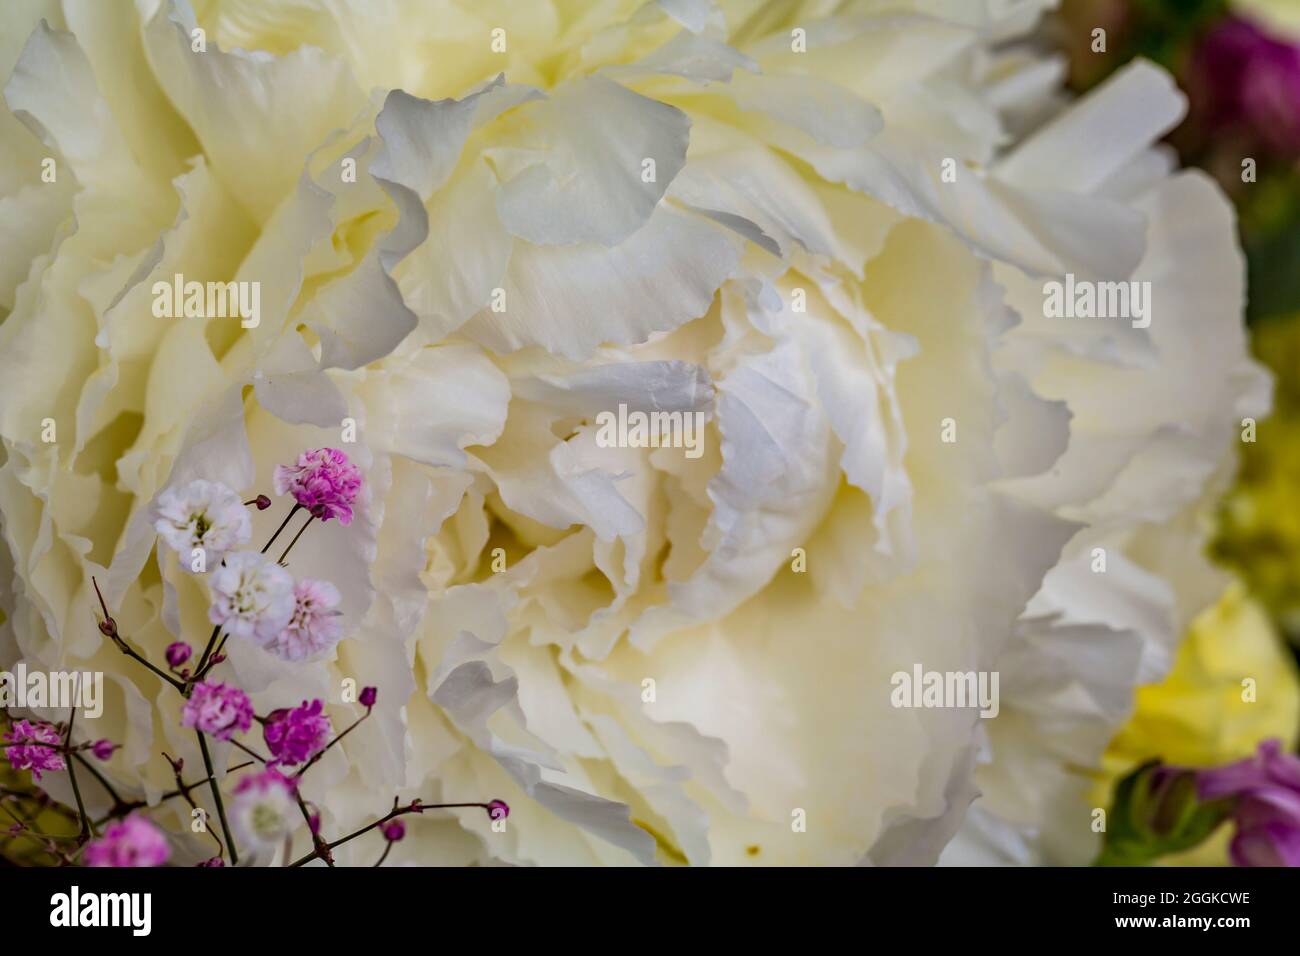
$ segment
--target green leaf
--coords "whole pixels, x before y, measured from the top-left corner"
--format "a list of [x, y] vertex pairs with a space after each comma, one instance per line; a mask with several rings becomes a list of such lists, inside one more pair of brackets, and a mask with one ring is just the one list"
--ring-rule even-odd
[[1151, 760], [1117, 781], [1102, 850], [1094, 864], [1098, 866], [1144, 866], [1167, 854], [1189, 850], [1201, 844], [1232, 814], [1233, 800], [1202, 801], [1197, 797], [1196, 772], [1165, 767], [1159, 760]]

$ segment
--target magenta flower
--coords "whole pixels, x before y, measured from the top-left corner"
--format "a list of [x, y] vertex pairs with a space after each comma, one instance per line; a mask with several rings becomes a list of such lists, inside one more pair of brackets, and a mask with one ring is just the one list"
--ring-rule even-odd
[[39, 781], [45, 772], [66, 769], [66, 763], [63, 756], [54, 747], [62, 744], [62, 737], [54, 726], [40, 721], [17, 720], [5, 736], [14, 744], [5, 748], [4, 755], [15, 770], [30, 770], [34, 780]]
[[322, 751], [327, 744], [331, 729], [328, 717], [322, 715], [323, 702], [317, 699], [292, 709], [279, 709], [270, 714], [263, 728], [264, 738], [275, 763], [288, 766], [304, 763]]
[[492, 820], [505, 819], [510, 814], [510, 809], [507, 803], [499, 799], [492, 799], [487, 806], [487, 812]]
[[294, 465], [276, 465], [273, 477], [274, 487], [277, 494], [291, 493], [297, 503], [322, 520], [337, 518], [343, 526], [350, 524], [353, 515], [352, 507], [361, 488], [362, 478], [360, 471], [349, 460], [347, 455], [338, 449], [324, 448], [302, 452]]
[[84, 854], [85, 865], [95, 867], [152, 867], [164, 865], [170, 857], [170, 849], [162, 831], [141, 814], [133, 813], [124, 819], [108, 825], [102, 837], [87, 844]]
[[1192, 56], [1188, 81], [1194, 107], [1194, 117], [1209, 137], [1231, 132], [1244, 133], [1285, 158], [1300, 154], [1300, 48], [1274, 38], [1248, 20], [1231, 16], [1219, 22], [1205, 37]]
[[1264, 741], [1255, 756], [1223, 767], [1198, 771], [1198, 793], [1202, 800], [1236, 797], [1233, 815], [1238, 829], [1229, 848], [1233, 863], [1238, 866], [1300, 866], [1300, 757], [1283, 752], [1279, 740]]
[[288, 624], [273, 638], [263, 646], [265, 650], [284, 660], [297, 662], [316, 657], [333, 647], [342, 635], [341, 611], [337, 610], [340, 597], [338, 590], [328, 582], [302, 578], [293, 588], [294, 608]]
[[359, 702], [368, 709], [372, 709], [377, 701], [377, 687], [370, 686], [362, 689], [359, 699]]
[[380, 826], [381, 833], [386, 840], [390, 842], [398, 842], [404, 838], [406, 831], [404, 822], [399, 819], [395, 819], [385, 823]]
[[237, 732], [245, 731], [250, 727], [254, 713], [252, 705], [246, 694], [236, 687], [219, 683], [199, 682], [194, 687], [182, 710], [182, 725], [196, 729], [220, 740], [228, 740]]

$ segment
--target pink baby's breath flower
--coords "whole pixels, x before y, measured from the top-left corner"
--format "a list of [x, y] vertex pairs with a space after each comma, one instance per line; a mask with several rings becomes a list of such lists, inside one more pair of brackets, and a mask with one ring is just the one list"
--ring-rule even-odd
[[141, 814], [134, 813], [124, 819], [108, 825], [102, 837], [88, 844], [84, 853], [84, 862], [91, 867], [152, 867], [164, 865], [170, 857], [170, 849], [162, 831]]
[[330, 734], [330, 725], [328, 717], [322, 715], [323, 702], [319, 699], [309, 702], [305, 701], [297, 708], [276, 710], [270, 714], [263, 729], [265, 740], [275, 763], [288, 766], [305, 763], [325, 748]]
[[50, 724], [42, 721], [30, 721], [21, 719], [14, 722], [12, 729], [6, 733], [6, 737], [15, 743], [40, 743], [57, 745], [63, 741], [57, 728]]
[[330, 582], [303, 579], [294, 584], [294, 608], [290, 620], [277, 636], [262, 646], [265, 650], [284, 660], [298, 662], [313, 658], [327, 651], [337, 643], [342, 633], [341, 612], [336, 608], [341, 598], [338, 591]]
[[57, 729], [48, 723], [37, 721], [17, 720], [5, 736], [14, 744], [4, 749], [4, 756], [15, 770], [30, 770], [34, 780], [39, 781], [46, 772], [66, 769], [64, 757], [50, 745], [61, 745], [62, 739]]
[[254, 713], [252, 705], [246, 694], [237, 687], [214, 682], [200, 682], [194, 685], [192, 693], [182, 709], [182, 725], [194, 728], [220, 740], [229, 740], [235, 732], [242, 732], [250, 727]]
[[343, 526], [351, 523], [353, 513], [352, 507], [361, 488], [362, 475], [344, 452], [330, 447], [302, 452], [294, 465], [277, 465], [273, 477], [275, 492], [280, 495], [290, 493], [297, 503], [322, 520], [337, 518]]

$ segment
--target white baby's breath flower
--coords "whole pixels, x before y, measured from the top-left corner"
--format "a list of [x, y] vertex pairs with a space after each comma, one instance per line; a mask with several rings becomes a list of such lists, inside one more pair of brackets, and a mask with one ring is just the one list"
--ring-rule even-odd
[[165, 489], [157, 500], [154, 528], [162, 541], [177, 552], [180, 566], [187, 570], [196, 570], [194, 552], [197, 548], [203, 552], [202, 569], [215, 564], [229, 552], [247, 543], [251, 535], [251, 523], [248, 511], [237, 494], [220, 483], [197, 479], [184, 485]]
[[213, 573], [210, 582], [212, 602], [209, 608], [209, 620], [230, 635], [250, 640], [259, 645], [274, 640], [291, 620], [295, 606], [293, 579], [289, 572], [263, 555], [255, 552], [237, 552], [229, 555]]
[[[1184, 619], [1219, 591], [1199, 556], [1200, 516], [1227, 474], [1237, 423], [1266, 409], [1267, 385], [1243, 345], [1241, 271], [1229, 205], [1202, 174], [1177, 171], [1158, 141], [1181, 117], [1184, 102], [1164, 72], [1139, 61], [1076, 104], [1065, 100], [1058, 64], [1021, 44], [1046, 1], [925, 0], [829, 5], [819, 2], [462, 0], [308, 3], [285, 1], [138, 2], [107, 28], [85, 5], [0, 4], [5, 110], [0, 110], [0, 315], [0, 507], [6, 515], [0, 648], [70, 664], [100, 652], [90, 621], [91, 574], [134, 628], [202, 636], [201, 585], [166, 561], [154, 573], [151, 500], [166, 484], [198, 477], [240, 488], [271, 488], [273, 466], [309, 448], [342, 447], [366, 479], [351, 524], [315, 521], [293, 552], [294, 573], [334, 583], [349, 635], [336, 658], [297, 662], [235, 650], [229, 663], [261, 711], [283, 706], [286, 686], [379, 686], [374, 713], [331, 752], [332, 776], [302, 780], [331, 834], [374, 820], [384, 789], [505, 798], [513, 810], [504, 831], [483, 818], [413, 819], [400, 855], [430, 863], [932, 863], [946, 847], [968, 859], [1086, 861], [1095, 849], [1086, 776], [1142, 685], [1167, 667]], [[213, 618], [263, 644], [276, 639], [294, 611], [287, 571], [235, 553], [212, 573]], [[151, 286], [180, 274], [260, 283], [260, 317], [154, 318]], [[892, 706], [892, 675], [914, 669], [1001, 674], [999, 713]], [[1043, 283], [1065, 278], [1150, 282], [1151, 324], [1047, 314]], [[143, 755], [172, 745], [153, 736], [154, 680], [124, 660], [103, 732]], [[600, 414], [677, 417], [679, 441], [597, 441]], [[340, 864], [372, 862], [361, 839], [337, 849]], [[170, 769], [153, 760], [148, 784], [170, 787]]]
[[230, 822], [240, 846], [254, 853], [270, 853], [275, 851], [300, 820], [292, 781], [273, 769], [249, 773], [241, 778], [235, 787], [230, 809]]

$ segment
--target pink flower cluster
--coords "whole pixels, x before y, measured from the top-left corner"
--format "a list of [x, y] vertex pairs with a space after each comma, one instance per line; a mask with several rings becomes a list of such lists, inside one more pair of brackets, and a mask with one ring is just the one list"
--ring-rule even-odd
[[84, 854], [85, 865], [93, 867], [152, 867], [164, 865], [170, 857], [170, 849], [162, 831], [141, 814], [134, 813], [121, 820], [108, 825], [102, 837], [87, 844]]
[[296, 582], [293, 589], [294, 609], [287, 625], [263, 647], [282, 660], [294, 662], [306, 660], [326, 652], [340, 639], [342, 632], [341, 612], [337, 608], [341, 596], [332, 583], [304, 578]]
[[15, 770], [30, 770], [34, 780], [40, 781], [44, 772], [66, 769], [66, 763], [62, 755], [50, 745], [59, 746], [63, 741], [56, 728], [47, 723], [37, 721], [17, 720], [6, 736], [11, 743], [4, 751], [5, 756]]
[[273, 477], [275, 491], [279, 495], [290, 493], [297, 503], [322, 520], [337, 518], [343, 526], [350, 524], [353, 514], [352, 507], [361, 489], [362, 477], [358, 468], [350, 462], [347, 455], [338, 449], [322, 448], [302, 452], [294, 465], [277, 465]]
[[220, 740], [229, 740], [235, 733], [249, 730], [254, 714], [254, 709], [247, 695], [237, 687], [216, 682], [199, 682], [193, 686], [191, 694], [182, 708], [182, 726], [194, 728]]
[[268, 717], [263, 729], [265, 741], [273, 758], [272, 763], [289, 766], [305, 763], [322, 751], [327, 744], [331, 729], [328, 717], [322, 714], [323, 702], [317, 699], [310, 702], [304, 701], [298, 708], [274, 710]]

